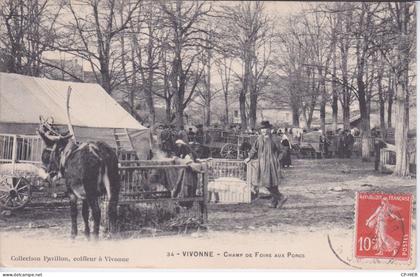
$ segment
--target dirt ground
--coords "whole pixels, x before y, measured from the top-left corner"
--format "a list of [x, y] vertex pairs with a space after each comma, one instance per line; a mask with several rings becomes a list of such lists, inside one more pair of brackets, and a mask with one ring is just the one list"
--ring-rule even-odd
[[[293, 233], [303, 231], [327, 230], [333, 228], [337, 228], [349, 230], [353, 227], [355, 191], [377, 191], [399, 193], [416, 193], [416, 180], [412, 178], [398, 178], [391, 175], [383, 175], [373, 171], [373, 163], [363, 163], [356, 159], [327, 159], [325, 160], [293, 160], [293, 168], [285, 169], [283, 182], [279, 190], [289, 197], [282, 209], [272, 209], [268, 207], [269, 201], [265, 199], [259, 199], [250, 204], [236, 204], [230, 205], [213, 203], [209, 205], [207, 229], [209, 233], [214, 232], [244, 233], [255, 232], [282, 232]], [[42, 236], [47, 236], [55, 239], [66, 238], [70, 232], [70, 219], [69, 208], [63, 205], [33, 203], [33, 205], [18, 211], [13, 211], [11, 215], [0, 215], [0, 231], [2, 235], [13, 234], [28, 238]], [[138, 235], [132, 234], [136, 237], [140, 237], [140, 231]], [[82, 220], [79, 214], [79, 225]], [[78, 229], [82, 231], [82, 226]]]

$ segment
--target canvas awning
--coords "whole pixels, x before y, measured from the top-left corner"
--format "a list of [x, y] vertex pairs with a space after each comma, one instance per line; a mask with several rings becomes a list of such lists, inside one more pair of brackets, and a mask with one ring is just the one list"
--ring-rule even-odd
[[73, 126], [103, 128], [122, 128], [142, 130], [146, 129], [125, 110], [98, 84], [81, 83], [52, 80], [8, 73], [0, 73], [0, 123], [22, 123], [35, 124], [39, 123], [39, 115], [46, 117], [53, 116], [55, 124], [67, 125], [67, 115], [66, 104], [68, 87], [71, 86], [72, 90], [70, 101], [70, 116]]

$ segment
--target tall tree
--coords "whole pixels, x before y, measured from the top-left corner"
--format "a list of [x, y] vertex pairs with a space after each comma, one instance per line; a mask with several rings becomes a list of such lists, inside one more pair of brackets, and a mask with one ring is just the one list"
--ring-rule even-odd
[[163, 24], [169, 29], [171, 35], [167, 41], [167, 46], [171, 53], [171, 60], [170, 87], [174, 94], [175, 118], [177, 127], [179, 128], [184, 125], [183, 119], [186, 106], [191, 100], [204, 70], [196, 68], [199, 63], [196, 61], [207, 47], [206, 38], [207, 31], [205, 28], [206, 19], [212, 9], [210, 4], [204, 2], [192, 1], [176, 0], [170, 2], [164, 1], [160, 1], [160, 5], [165, 15]]
[[110, 94], [113, 90], [124, 82], [123, 69], [121, 65], [121, 57], [124, 53], [119, 49], [120, 42], [119, 37], [124, 30], [128, 29], [130, 23], [136, 10], [139, 8], [141, 0], [131, 1], [129, 5], [125, 5], [125, 1], [117, 0], [79, 0], [67, 2], [66, 6], [73, 19], [68, 22], [62, 22], [65, 30], [62, 34], [62, 39], [54, 45], [55, 50], [66, 52], [86, 60], [90, 66], [97, 82]]
[[226, 125], [230, 123], [229, 108], [229, 98], [232, 93], [231, 93], [232, 71], [232, 66], [233, 58], [228, 55], [229, 54], [223, 53], [225, 54], [222, 53], [221, 57], [215, 61], [216, 69], [220, 78], [222, 93], [223, 91], [224, 109], [225, 113], [224, 118], [224, 122]]
[[410, 61], [414, 60], [415, 38], [415, 4], [411, 2], [398, 2], [396, 3], [388, 3], [392, 20], [389, 21], [392, 32], [390, 36], [394, 43], [392, 54], [392, 60], [394, 79], [394, 88], [396, 96], [395, 102], [396, 110], [396, 122], [399, 122], [395, 126], [396, 158], [396, 164], [394, 174], [400, 176], [407, 176], [409, 172], [408, 143], [409, 114], [410, 96], [410, 83], [409, 79]]
[[8, 72], [36, 76], [42, 75], [43, 62], [42, 58], [44, 53], [50, 49], [56, 38], [56, 34], [55, 30], [57, 19], [62, 10], [62, 4], [54, 5], [53, 1], [45, 0], [5, 0], [0, 3], [0, 70]]
[[[234, 55], [242, 68], [242, 72], [235, 74], [242, 86], [239, 92], [239, 104], [242, 129], [248, 128], [248, 123], [251, 128], [255, 128], [257, 109], [257, 105], [259, 96], [267, 84], [272, 64], [272, 44], [274, 39], [272, 21], [264, 12], [264, 4], [259, 1], [252, 2], [250, 1], [234, 5], [228, 5], [224, 6], [221, 15], [223, 19], [223, 24], [219, 24], [219, 34], [224, 48], [229, 50], [232, 55]], [[248, 103], [249, 111], [247, 108]]]

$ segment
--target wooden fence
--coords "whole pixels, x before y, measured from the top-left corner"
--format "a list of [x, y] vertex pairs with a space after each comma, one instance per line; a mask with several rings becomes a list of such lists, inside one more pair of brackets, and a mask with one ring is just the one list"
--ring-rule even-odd
[[[141, 160], [121, 160], [119, 170], [121, 181], [121, 187], [119, 201], [120, 205], [145, 204], [168, 203], [172, 205], [182, 204], [191, 204], [186, 206], [199, 206], [199, 218], [203, 223], [207, 221], [208, 177], [208, 173], [206, 164], [177, 164], [172, 160], [165, 161]], [[188, 173], [192, 182], [196, 182], [196, 184], [188, 183], [183, 183], [185, 178]], [[190, 192], [185, 196], [185, 191]], [[190, 186], [188, 189], [182, 186]], [[196, 186], [195, 190], [190, 190]]]

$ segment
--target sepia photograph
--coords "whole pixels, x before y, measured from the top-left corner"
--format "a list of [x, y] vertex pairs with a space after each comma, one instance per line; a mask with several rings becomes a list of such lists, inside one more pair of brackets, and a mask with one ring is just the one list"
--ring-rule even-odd
[[416, 52], [417, 31], [416, 2], [199, 1], [195, 0], [0, 0], [0, 270], [53, 268], [138, 269], [380, 270], [407, 272], [417, 269], [416, 184]]

